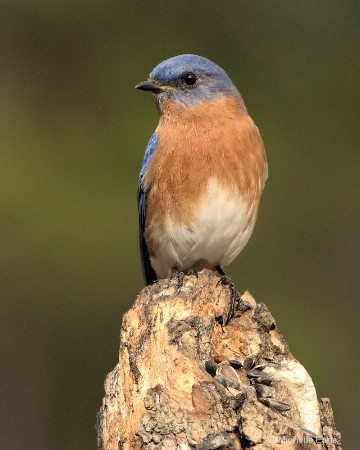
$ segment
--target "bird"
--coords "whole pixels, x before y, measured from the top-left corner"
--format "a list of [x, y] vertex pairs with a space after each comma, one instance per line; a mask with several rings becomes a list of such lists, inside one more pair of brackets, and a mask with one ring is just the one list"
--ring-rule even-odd
[[258, 129], [249, 115], [241, 95], [225, 71], [219, 66], [205, 57], [189, 54], [184, 54], [172, 57], [158, 64], [150, 74], [148, 80], [136, 85], [136, 89], [151, 92], [159, 114], [159, 123], [147, 146], [139, 176], [137, 198], [138, 202], [140, 250], [143, 276], [146, 285], [160, 279], [171, 277], [174, 271], [184, 273], [206, 269], [217, 270], [223, 281], [235, 287], [222, 268], [229, 265], [245, 247], [252, 233], [258, 214], [261, 195], [268, 175], [268, 165], [263, 142]]

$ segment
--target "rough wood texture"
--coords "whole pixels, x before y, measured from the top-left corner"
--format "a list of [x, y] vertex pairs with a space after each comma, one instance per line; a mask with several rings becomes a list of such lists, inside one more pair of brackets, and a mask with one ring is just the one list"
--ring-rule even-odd
[[206, 270], [198, 274], [159, 281], [143, 290], [136, 300], [133, 308], [125, 314], [122, 325], [119, 363], [107, 377], [105, 383], [105, 396], [97, 418], [97, 430], [98, 448], [102, 450], [159, 449], [165, 450], [180, 449], [214, 450], [227, 449], [340, 449], [340, 434], [336, 432], [329, 399], [321, 399], [319, 405], [313, 384], [305, 369], [293, 357], [271, 314], [263, 303], [257, 304], [247, 291], [238, 302], [234, 317], [225, 327], [224, 320], [227, 316], [229, 304], [229, 287], [218, 283], [220, 279], [211, 272]]

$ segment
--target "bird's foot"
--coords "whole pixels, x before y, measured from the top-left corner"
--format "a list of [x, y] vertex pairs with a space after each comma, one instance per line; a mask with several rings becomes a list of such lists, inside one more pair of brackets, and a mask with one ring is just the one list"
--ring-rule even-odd
[[185, 276], [183, 272], [179, 271], [179, 270], [176, 266], [172, 268], [171, 279], [176, 279], [177, 281], [177, 288], [179, 291], [183, 285], [184, 276]]
[[187, 273], [188, 276], [196, 276], [194, 277], [198, 278], [198, 272], [194, 269], [189, 269]]
[[230, 303], [229, 312], [227, 318], [225, 322], [225, 325], [227, 325], [230, 319], [234, 316], [235, 308], [236, 303], [240, 303], [241, 297], [237, 291], [235, 284], [233, 282], [229, 276], [225, 274], [225, 273], [221, 268], [220, 266], [216, 266], [216, 269], [221, 276], [219, 281], [218, 281], [217, 285], [221, 284], [229, 286], [230, 292]]

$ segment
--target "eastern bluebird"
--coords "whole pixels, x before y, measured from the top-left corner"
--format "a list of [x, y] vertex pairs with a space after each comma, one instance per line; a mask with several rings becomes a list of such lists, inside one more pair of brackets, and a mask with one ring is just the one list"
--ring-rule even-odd
[[158, 125], [147, 146], [140, 174], [138, 187], [139, 233], [143, 275], [146, 285], [157, 279], [169, 277], [174, 269], [184, 272], [191, 270], [199, 271], [205, 268], [216, 269], [225, 278], [222, 267], [230, 264], [246, 245], [252, 233], [257, 216], [261, 194], [267, 177], [267, 162], [263, 143], [258, 130], [248, 113], [240, 94], [224, 70], [204, 57], [186, 54], [168, 59], [159, 64], [151, 73], [148, 81], [139, 83], [135, 88], [152, 92], [160, 116]]

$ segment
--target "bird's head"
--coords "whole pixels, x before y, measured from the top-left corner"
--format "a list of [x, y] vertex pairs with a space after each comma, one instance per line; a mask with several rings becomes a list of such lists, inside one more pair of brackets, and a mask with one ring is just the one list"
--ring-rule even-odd
[[150, 74], [148, 81], [142, 82], [137, 85], [135, 89], [139, 89], [152, 92], [156, 103], [160, 109], [163, 103], [169, 100], [185, 106], [194, 106], [197, 104], [207, 102], [219, 97], [234, 96], [240, 98], [240, 94], [224, 70], [214, 63], [204, 57], [188, 54], [173, 57], [160, 63]]

